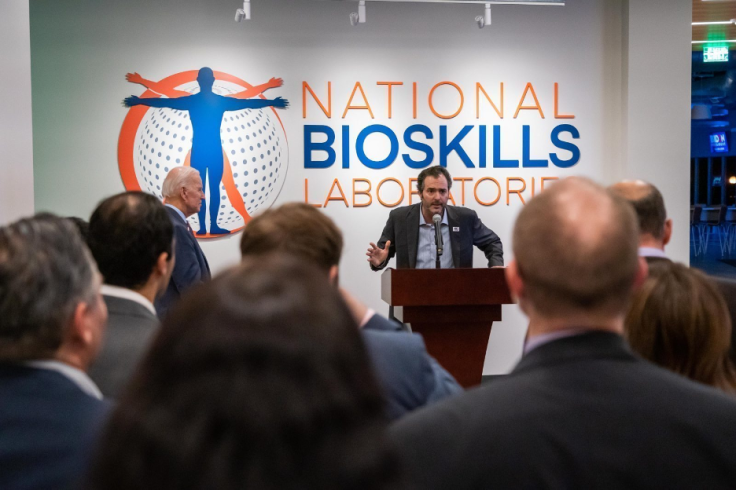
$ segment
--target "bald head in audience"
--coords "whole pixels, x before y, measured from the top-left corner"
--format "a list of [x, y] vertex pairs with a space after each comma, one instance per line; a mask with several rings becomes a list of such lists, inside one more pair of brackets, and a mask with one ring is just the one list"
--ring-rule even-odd
[[624, 200], [608, 192], [602, 187], [589, 180], [580, 178], [567, 178], [533, 199], [520, 213], [514, 231], [514, 260], [506, 270], [509, 287], [530, 319], [529, 337], [573, 325], [592, 325], [597, 329], [621, 331], [621, 322], [633, 287], [646, 277], [646, 264], [637, 257], [637, 227], [634, 213]]
[[638, 219], [639, 229], [639, 247], [656, 249], [662, 251], [669, 242], [672, 234], [672, 220], [668, 219], [663, 197], [659, 190], [652, 184], [639, 180], [629, 180], [620, 182], [609, 187], [610, 191], [628, 201], [634, 208]]

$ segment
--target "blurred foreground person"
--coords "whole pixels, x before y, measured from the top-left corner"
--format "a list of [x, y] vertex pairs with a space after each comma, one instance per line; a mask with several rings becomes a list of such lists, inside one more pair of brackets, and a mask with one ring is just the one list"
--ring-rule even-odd
[[[387, 319], [369, 309], [346, 291], [342, 291], [359, 327], [375, 372], [386, 396], [386, 411], [391, 419], [396, 419], [415, 409], [462, 392], [461, 388], [453, 377], [434, 359], [428, 354], [421, 335], [405, 333], [398, 323]], [[241, 253], [244, 259], [253, 259], [275, 253], [286, 253], [317, 267], [336, 289], [339, 283], [339, 264], [342, 252], [343, 238], [340, 230], [330, 218], [320, 211], [305, 203], [288, 203], [276, 208], [271, 208], [251, 220], [243, 232], [241, 243]]]
[[16, 490], [77, 489], [85, 473], [92, 447], [107, 409], [99, 390], [85, 373], [98, 351], [102, 340], [107, 314], [100, 292], [101, 278], [94, 263], [75, 226], [68, 220], [47, 215], [41, 215], [0, 228], [0, 488]]
[[354, 321], [339, 294], [317, 270], [288, 259], [276, 257], [249, 261], [187, 294], [165, 319], [160, 332], [113, 415], [101, 447], [91, 481], [91, 488], [103, 490], [142, 488], [175, 490], [180, 489], [397, 489], [397, 463], [385, 440], [382, 400]]
[[509, 288], [530, 321], [524, 356], [511, 373], [489, 384], [406, 417], [395, 424], [393, 434], [417, 489], [654, 489], [736, 489], [736, 401], [716, 389], [693, 382], [643, 360], [631, 353], [623, 337], [624, 319], [633, 290], [644, 281], [647, 271], [646, 260], [637, 256], [638, 238], [636, 219], [630, 205], [589, 180], [569, 177], [536, 196], [523, 208], [515, 224], [513, 239], [514, 259], [506, 270]]
[[736, 372], [729, 356], [732, 331], [731, 319], [724, 299], [716, 285], [701, 272], [673, 262], [663, 261], [650, 264], [650, 276], [635, 294], [625, 322], [625, 333], [630, 345], [634, 351], [649, 361], [696, 381], [716, 387], [730, 393], [736, 393]]

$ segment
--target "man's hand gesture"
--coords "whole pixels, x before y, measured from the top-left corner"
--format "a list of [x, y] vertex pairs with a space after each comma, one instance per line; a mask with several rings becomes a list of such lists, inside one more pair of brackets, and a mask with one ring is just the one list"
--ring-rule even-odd
[[389, 253], [389, 249], [392, 241], [387, 241], [385, 244], [383, 249], [377, 247], [375, 243], [370, 242], [370, 247], [367, 251], [368, 260], [370, 264], [374, 267], [378, 267], [386, 261]]

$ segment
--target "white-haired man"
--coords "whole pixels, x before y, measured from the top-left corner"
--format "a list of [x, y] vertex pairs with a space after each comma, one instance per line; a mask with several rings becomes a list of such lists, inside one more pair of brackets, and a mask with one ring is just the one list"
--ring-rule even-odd
[[163, 184], [162, 191], [165, 205], [174, 226], [175, 251], [176, 261], [168, 286], [164, 294], [157, 300], [155, 305], [159, 318], [163, 318], [170, 307], [179, 300], [183, 292], [195, 285], [210, 279], [211, 275], [207, 260], [197, 241], [187, 220], [188, 217], [198, 212], [205, 197], [202, 180], [198, 171], [190, 167], [174, 167], [168, 174]]

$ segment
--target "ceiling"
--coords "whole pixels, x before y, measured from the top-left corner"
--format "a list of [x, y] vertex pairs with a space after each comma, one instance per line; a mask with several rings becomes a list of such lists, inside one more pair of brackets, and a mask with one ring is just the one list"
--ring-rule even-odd
[[[727, 21], [731, 19], [736, 19], [736, 0], [715, 0], [709, 1], [697, 0], [693, 0], [693, 22]], [[736, 25], [726, 25], [692, 26], [693, 32], [693, 40], [705, 40], [736, 39]], [[702, 44], [693, 44], [693, 50], [702, 50]], [[731, 49], [736, 49], [736, 44], [731, 44]]]

